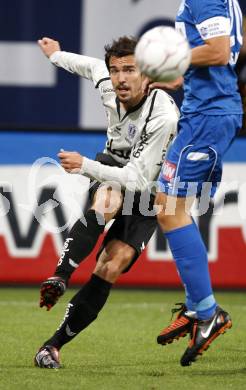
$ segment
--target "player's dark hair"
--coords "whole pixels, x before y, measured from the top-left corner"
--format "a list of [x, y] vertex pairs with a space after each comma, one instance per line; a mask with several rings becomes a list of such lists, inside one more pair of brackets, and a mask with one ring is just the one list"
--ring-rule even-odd
[[105, 45], [104, 50], [105, 48], [105, 62], [108, 69], [109, 71], [109, 62], [111, 57], [118, 57], [118, 58], [134, 54], [135, 48], [137, 43], [137, 39], [133, 37], [123, 36], [118, 39], [113, 41], [111, 45]]

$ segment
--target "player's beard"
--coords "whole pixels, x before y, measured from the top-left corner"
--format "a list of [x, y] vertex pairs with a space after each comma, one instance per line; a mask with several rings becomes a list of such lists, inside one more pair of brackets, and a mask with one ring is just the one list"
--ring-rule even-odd
[[130, 103], [131, 106], [131, 104], [132, 96], [129, 90], [125, 90], [127, 91], [119, 93], [117, 95], [118, 99], [122, 104], [126, 104]]
[[124, 90], [122, 86], [122, 89], [118, 89], [121, 87], [118, 87], [117, 90], [117, 94], [118, 100], [123, 104], [125, 104], [129, 107], [126, 107], [127, 109], [131, 107], [133, 107], [138, 104], [141, 99], [142, 99], [143, 95], [142, 91], [135, 91], [128, 87]]
[[117, 87], [117, 95], [120, 101], [121, 101], [121, 99], [125, 100], [127, 98], [129, 99], [131, 96], [131, 92], [129, 87]]

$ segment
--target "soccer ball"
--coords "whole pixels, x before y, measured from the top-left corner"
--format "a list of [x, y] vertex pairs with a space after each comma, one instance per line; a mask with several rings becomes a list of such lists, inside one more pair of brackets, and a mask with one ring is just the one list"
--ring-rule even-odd
[[136, 61], [140, 69], [140, 71], [154, 81], [162, 81], [167, 82], [172, 81], [183, 75], [189, 66], [191, 59], [191, 51], [187, 40], [183, 35], [172, 27], [163, 26], [159, 26], [149, 30], [141, 36], [135, 50], [135, 55]]

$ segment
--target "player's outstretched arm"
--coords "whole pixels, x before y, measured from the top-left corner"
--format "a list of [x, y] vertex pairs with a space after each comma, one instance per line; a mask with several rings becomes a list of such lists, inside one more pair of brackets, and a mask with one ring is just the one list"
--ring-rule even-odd
[[59, 51], [61, 50], [59, 42], [50, 38], [46, 37], [41, 38], [43, 39], [38, 40], [38, 44], [45, 55], [49, 58], [54, 52]]

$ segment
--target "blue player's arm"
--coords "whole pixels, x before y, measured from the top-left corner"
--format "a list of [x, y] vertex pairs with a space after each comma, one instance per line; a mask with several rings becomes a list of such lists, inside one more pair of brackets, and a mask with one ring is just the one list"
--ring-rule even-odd
[[145, 94], [149, 95], [153, 89], [161, 89], [167, 91], [175, 91], [179, 89], [183, 84], [184, 80], [182, 76], [180, 76], [180, 77], [173, 81], [169, 82], [153, 82], [148, 78], [146, 77], [142, 84], [142, 89]]
[[205, 40], [204, 45], [198, 46], [192, 49], [192, 55], [191, 64], [195, 66], [216, 66], [227, 65], [230, 59], [230, 37], [226, 35], [227, 36], [221, 36]]

